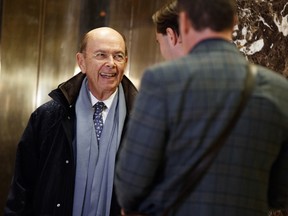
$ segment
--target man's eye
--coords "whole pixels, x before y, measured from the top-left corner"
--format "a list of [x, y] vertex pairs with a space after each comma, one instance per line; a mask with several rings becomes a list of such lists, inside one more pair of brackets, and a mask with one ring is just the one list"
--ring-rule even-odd
[[95, 56], [97, 58], [106, 58], [108, 56], [104, 53], [96, 53]]
[[124, 59], [124, 55], [120, 54], [116, 54], [114, 57], [115, 60], [119, 61], [123, 61]]

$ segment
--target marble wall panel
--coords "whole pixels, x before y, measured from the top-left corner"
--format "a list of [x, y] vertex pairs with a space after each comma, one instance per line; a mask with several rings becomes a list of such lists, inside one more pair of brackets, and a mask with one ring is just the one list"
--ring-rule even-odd
[[239, 24], [236, 26], [233, 38], [240, 50], [251, 61], [267, 67], [287, 77], [288, 77], [288, 4], [287, 0], [238, 0], [239, 18]]

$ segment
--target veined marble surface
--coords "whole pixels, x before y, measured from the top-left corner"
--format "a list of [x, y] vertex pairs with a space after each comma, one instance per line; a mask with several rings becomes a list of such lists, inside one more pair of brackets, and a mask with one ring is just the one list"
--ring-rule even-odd
[[235, 43], [240, 50], [250, 61], [267, 67], [288, 77], [288, 0], [237, 0], [239, 12], [238, 14], [239, 18], [239, 24], [235, 28], [233, 35], [233, 39]]

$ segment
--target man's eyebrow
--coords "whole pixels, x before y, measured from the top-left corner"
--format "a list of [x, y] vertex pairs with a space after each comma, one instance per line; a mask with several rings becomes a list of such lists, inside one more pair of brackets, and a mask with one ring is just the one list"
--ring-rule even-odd
[[[102, 52], [107, 53], [111, 53], [108, 51], [103, 49], [100, 49], [96, 50], [92, 53]], [[125, 52], [120, 50], [116, 50], [111, 52], [112, 53], [120, 53], [125, 54]]]
[[108, 52], [102, 49], [98, 49], [98, 50], [93, 51], [93, 53], [102, 52]]
[[125, 54], [125, 52], [120, 50], [112, 52], [115, 53], [120, 53]]

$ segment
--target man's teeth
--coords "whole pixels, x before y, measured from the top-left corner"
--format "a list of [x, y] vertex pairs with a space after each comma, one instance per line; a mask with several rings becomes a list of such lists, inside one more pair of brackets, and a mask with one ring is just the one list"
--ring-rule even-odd
[[116, 75], [116, 73], [111, 73], [113, 74], [109, 73], [100, 73], [101, 76], [111, 77], [115, 77]]

